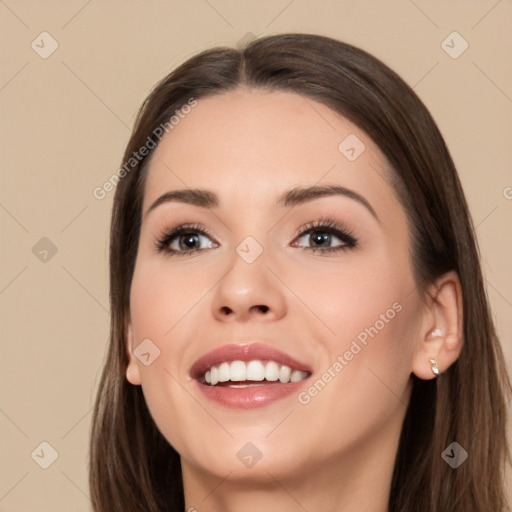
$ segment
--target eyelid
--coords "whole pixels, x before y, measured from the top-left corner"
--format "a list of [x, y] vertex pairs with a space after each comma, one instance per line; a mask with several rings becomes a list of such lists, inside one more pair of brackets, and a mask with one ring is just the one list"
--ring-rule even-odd
[[302, 226], [296, 230], [296, 236], [300, 236], [309, 231], [314, 229], [329, 228], [333, 228], [347, 234], [350, 234], [348, 229], [342, 226], [335, 219], [325, 217], [321, 217], [316, 220], [311, 221]]

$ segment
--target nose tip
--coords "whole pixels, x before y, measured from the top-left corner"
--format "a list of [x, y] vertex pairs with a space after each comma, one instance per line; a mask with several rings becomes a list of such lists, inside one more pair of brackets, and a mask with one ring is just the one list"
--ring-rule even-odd
[[286, 314], [286, 302], [280, 282], [273, 277], [275, 273], [268, 268], [261, 257], [253, 263], [247, 263], [235, 253], [231, 268], [224, 274], [215, 287], [213, 298], [211, 303], [212, 313], [217, 320], [227, 322], [246, 321], [263, 322], [269, 322], [278, 320]]

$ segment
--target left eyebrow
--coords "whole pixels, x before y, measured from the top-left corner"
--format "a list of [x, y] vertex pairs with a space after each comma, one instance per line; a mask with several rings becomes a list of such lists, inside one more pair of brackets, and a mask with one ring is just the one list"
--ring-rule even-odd
[[368, 201], [361, 195], [350, 189], [336, 185], [325, 185], [323, 186], [316, 186], [304, 188], [297, 187], [287, 192], [281, 196], [277, 204], [279, 207], [292, 207], [318, 198], [336, 195], [341, 195], [347, 197], [356, 201], [365, 207], [377, 221], [380, 221], [374, 209]]

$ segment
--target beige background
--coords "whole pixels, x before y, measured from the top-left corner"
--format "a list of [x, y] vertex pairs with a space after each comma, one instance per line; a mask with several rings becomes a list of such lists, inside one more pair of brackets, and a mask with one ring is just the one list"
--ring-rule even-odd
[[[87, 446], [93, 398], [108, 337], [107, 240], [112, 193], [100, 202], [91, 193], [117, 170], [137, 108], [154, 83], [184, 59], [208, 47], [221, 44], [236, 45], [248, 32], [258, 35], [292, 31], [320, 33], [366, 48], [397, 71], [415, 90], [430, 109], [446, 139], [459, 171], [477, 228], [489, 294], [508, 363], [512, 368], [512, 275], [510, 271], [512, 198], [512, 76], [510, 68], [512, 0], [492, 0], [451, 2], [418, 0], [376, 1], [242, 1], [228, 0], [156, 1], [32, 1], [0, 0], [1, 32], [1, 182], [0, 215], [2, 237], [0, 288], [2, 339], [0, 401], [1, 460], [0, 511], [81, 512], [90, 511], [87, 480]], [[440, 43], [455, 30], [470, 44], [467, 50], [455, 60], [444, 51]], [[35, 463], [43, 460], [39, 446], [45, 440], [59, 453], [55, 462], [46, 471]], [[58, 49], [45, 60], [31, 48], [32, 41], [48, 50], [51, 42], [37, 37], [45, 30], [58, 42]], [[58, 250], [53, 257], [47, 241], [36, 243], [46, 236]], [[455, 51], [462, 42], [454, 40]]]

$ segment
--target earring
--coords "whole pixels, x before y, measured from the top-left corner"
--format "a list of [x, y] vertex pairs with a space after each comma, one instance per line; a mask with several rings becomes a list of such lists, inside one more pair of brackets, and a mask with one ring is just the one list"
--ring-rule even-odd
[[432, 371], [436, 376], [439, 375], [439, 370], [436, 363], [435, 359], [429, 359], [430, 364], [431, 362], [431, 367]]
[[435, 337], [439, 337], [443, 334], [442, 333], [440, 329], [440, 328], [436, 328], [431, 332], [430, 337], [435, 338]]

